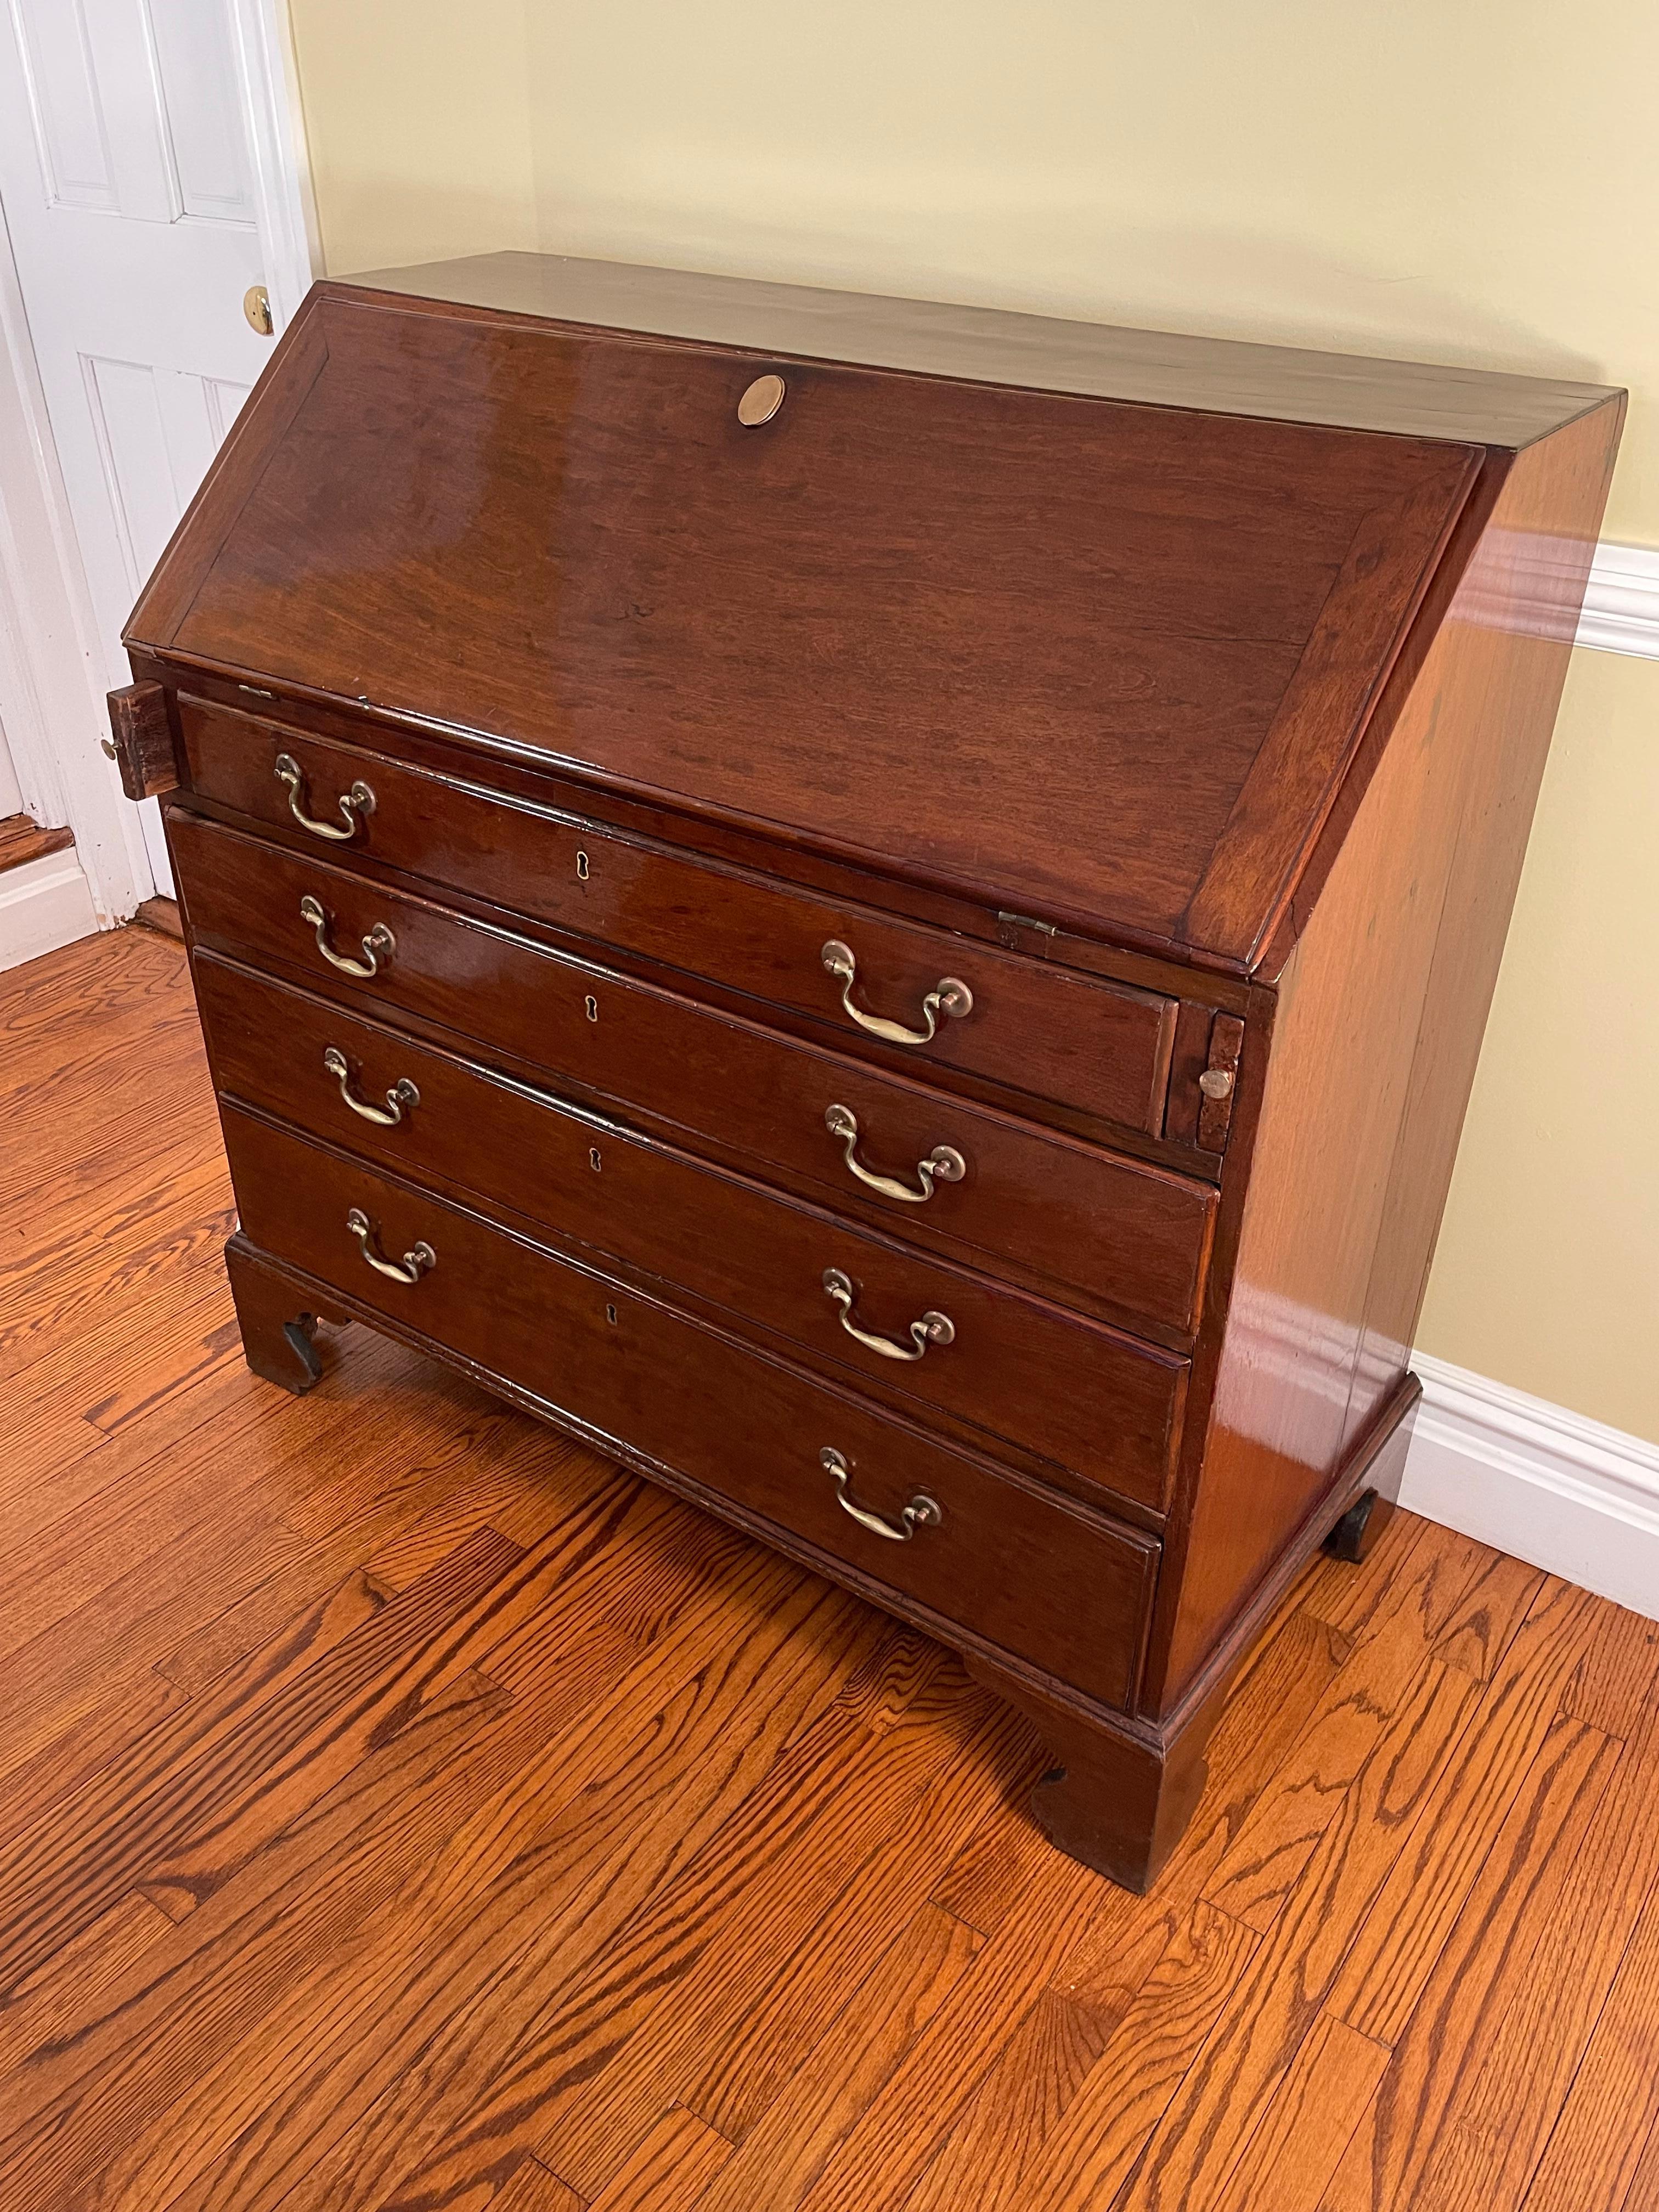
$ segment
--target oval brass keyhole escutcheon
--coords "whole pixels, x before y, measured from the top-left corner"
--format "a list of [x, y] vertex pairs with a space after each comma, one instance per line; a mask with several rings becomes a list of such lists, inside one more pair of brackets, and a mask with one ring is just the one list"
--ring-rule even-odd
[[267, 289], [264, 284], [255, 284], [246, 291], [242, 303], [244, 315], [250, 326], [259, 335], [269, 337], [274, 334], [274, 319]]
[[745, 427], [757, 427], [771, 420], [782, 406], [787, 386], [782, 377], [773, 373], [757, 378], [747, 386], [738, 404], [737, 413], [739, 422]]

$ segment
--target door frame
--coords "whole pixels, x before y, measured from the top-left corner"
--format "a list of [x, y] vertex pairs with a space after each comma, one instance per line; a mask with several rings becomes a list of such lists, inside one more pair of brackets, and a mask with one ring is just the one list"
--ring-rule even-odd
[[[27, 810], [45, 827], [70, 826], [100, 927], [126, 920], [155, 890], [137, 813], [122, 797], [117, 775], [100, 750], [107, 728], [95, 622], [40, 381], [3, 209], [0, 206], [0, 720]], [[284, 328], [322, 264], [288, 0], [229, 0], [238, 78], [249, 124], [255, 204], [275, 326]]]

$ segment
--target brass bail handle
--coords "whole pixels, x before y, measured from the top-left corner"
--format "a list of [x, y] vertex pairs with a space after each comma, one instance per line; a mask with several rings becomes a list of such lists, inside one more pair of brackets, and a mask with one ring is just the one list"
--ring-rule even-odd
[[940, 1014], [952, 1019], [963, 1019], [971, 1012], [974, 1002], [970, 988], [957, 977], [943, 977], [921, 1000], [923, 1026], [916, 1030], [865, 1012], [854, 1004], [852, 995], [856, 976], [856, 958], [850, 947], [842, 941], [830, 939], [821, 947], [821, 964], [842, 984], [842, 1008], [859, 1027], [886, 1042], [909, 1047], [923, 1046], [934, 1039]]
[[361, 940], [363, 954], [362, 962], [339, 953], [328, 943], [329, 917], [322, 904], [314, 896], [308, 894], [302, 897], [299, 909], [301, 921], [314, 930], [317, 950], [339, 972], [360, 980], [373, 978], [395, 950], [395, 939], [390, 927], [383, 923], [375, 924]]
[[355, 838], [376, 805], [374, 789], [360, 778], [337, 802], [344, 826], [337, 826], [313, 817], [306, 811], [307, 803], [305, 778], [297, 761], [288, 752], [277, 754], [272, 768], [276, 778], [287, 789], [289, 807], [293, 818], [311, 835], [325, 841], [344, 842]]
[[858, 1343], [884, 1358], [908, 1363], [921, 1360], [931, 1346], [947, 1346], [954, 1341], [957, 1331], [948, 1316], [931, 1309], [908, 1326], [912, 1345], [908, 1347], [856, 1326], [852, 1317], [857, 1297], [854, 1283], [845, 1271], [834, 1267], [824, 1270], [821, 1285], [836, 1308], [841, 1328]]
[[352, 1207], [346, 1217], [346, 1226], [356, 1239], [364, 1261], [380, 1274], [408, 1286], [418, 1283], [422, 1275], [436, 1265], [436, 1255], [431, 1246], [422, 1240], [404, 1255], [401, 1262], [389, 1261], [380, 1253], [378, 1234], [362, 1208]]
[[951, 1146], [939, 1145], [915, 1166], [922, 1188], [917, 1192], [897, 1180], [867, 1170], [854, 1156], [860, 1130], [854, 1112], [842, 1103], [832, 1103], [826, 1110], [824, 1119], [827, 1130], [844, 1144], [843, 1160], [849, 1172], [863, 1185], [883, 1196], [908, 1204], [925, 1204], [933, 1196], [936, 1182], [959, 1182], [966, 1174], [966, 1163], [962, 1154]]
[[820, 1464], [835, 1480], [837, 1503], [861, 1528], [883, 1539], [901, 1542], [912, 1540], [921, 1528], [939, 1526], [944, 1517], [943, 1510], [933, 1498], [923, 1492], [916, 1493], [894, 1520], [858, 1504], [850, 1492], [851, 1471], [845, 1456], [835, 1447], [825, 1446], [819, 1453]]
[[351, 1087], [349, 1066], [343, 1053], [331, 1045], [325, 1048], [322, 1063], [325, 1073], [337, 1081], [342, 1099], [355, 1114], [379, 1127], [395, 1127], [401, 1123], [405, 1113], [419, 1104], [419, 1093], [413, 1081], [402, 1078], [386, 1091], [386, 1103], [384, 1109], [356, 1097]]

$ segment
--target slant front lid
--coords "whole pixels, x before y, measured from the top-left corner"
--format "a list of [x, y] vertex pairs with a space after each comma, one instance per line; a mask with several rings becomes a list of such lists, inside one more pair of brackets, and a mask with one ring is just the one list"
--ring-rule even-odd
[[1246, 962], [1313, 830], [1477, 471], [1478, 447], [1232, 416], [738, 350], [323, 285], [295, 323], [134, 616], [129, 641], [513, 744], [580, 775], [1070, 927]]

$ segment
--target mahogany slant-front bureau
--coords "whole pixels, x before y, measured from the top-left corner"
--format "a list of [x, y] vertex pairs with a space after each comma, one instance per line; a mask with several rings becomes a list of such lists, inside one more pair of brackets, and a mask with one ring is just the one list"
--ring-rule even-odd
[[112, 724], [130, 795], [167, 794], [167, 831], [240, 1217], [226, 1255], [250, 1364], [295, 1391], [319, 1377], [314, 1321], [357, 1319], [416, 1346], [946, 1641], [1040, 1728], [1054, 1756], [1033, 1811], [1058, 1845], [1137, 1889], [1150, 1883], [1196, 1802], [1217, 1708], [1271, 1607], [1322, 1542], [1356, 1553], [1398, 1486], [1417, 1388], [1407, 1358], [1622, 418], [1622, 396], [1600, 388], [1191, 339], [559, 258], [507, 254], [316, 287], [283, 340], [133, 614]]

